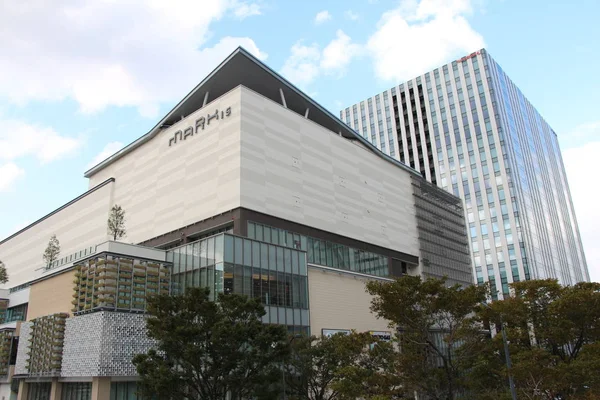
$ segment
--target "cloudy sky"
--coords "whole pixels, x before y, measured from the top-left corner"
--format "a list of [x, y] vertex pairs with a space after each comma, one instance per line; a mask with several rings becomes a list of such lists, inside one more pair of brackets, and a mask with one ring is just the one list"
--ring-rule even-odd
[[246, 0], [33, 0], [25, 1], [0, 1], [0, 188], [0, 237], [5, 237], [87, 190], [83, 171], [143, 134], [228, 54], [241, 44], [337, 115], [342, 108], [485, 46], [559, 135], [592, 278], [600, 282], [600, 208], [595, 204], [600, 195], [595, 161], [600, 157], [600, 119], [598, 95], [600, 91], [600, 29], [596, 19], [600, 12], [600, 2], [593, 0], [417, 0], [395, 1], [374, 0], [320, 1]]

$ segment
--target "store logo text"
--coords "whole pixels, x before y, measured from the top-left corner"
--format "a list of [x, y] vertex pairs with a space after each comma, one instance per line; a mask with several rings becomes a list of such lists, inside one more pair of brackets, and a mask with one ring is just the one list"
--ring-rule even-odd
[[169, 147], [175, 144], [179, 141], [185, 140], [189, 137], [199, 132], [199, 130], [204, 130], [206, 126], [210, 125], [211, 121], [215, 120], [224, 119], [231, 115], [231, 106], [226, 109], [221, 111], [217, 109], [213, 114], [209, 114], [205, 117], [198, 118], [195, 122], [195, 126], [190, 126], [182, 130], [177, 130], [169, 140]]

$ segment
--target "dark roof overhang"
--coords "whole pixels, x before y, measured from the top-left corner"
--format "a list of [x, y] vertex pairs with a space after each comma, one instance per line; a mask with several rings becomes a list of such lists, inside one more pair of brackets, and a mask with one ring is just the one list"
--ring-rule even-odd
[[325, 128], [350, 140], [361, 142], [366, 148], [381, 157], [414, 174], [419, 175], [417, 171], [388, 156], [380, 151], [368, 141], [338, 118], [244, 49], [239, 47], [231, 54], [199, 84], [147, 133], [122, 149], [85, 172], [84, 176], [88, 178], [105, 167], [133, 150], [154, 137], [163, 129], [170, 126], [196, 111], [209, 102], [223, 95], [238, 86], [242, 85], [274, 101], [320, 125]]

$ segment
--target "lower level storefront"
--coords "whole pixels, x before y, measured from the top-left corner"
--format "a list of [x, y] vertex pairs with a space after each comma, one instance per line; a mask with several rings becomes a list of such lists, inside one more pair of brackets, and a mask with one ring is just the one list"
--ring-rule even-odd
[[137, 382], [134, 380], [113, 380], [109, 377], [104, 377], [100, 378], [94, 378], [88, 381], [81, 381], [77, 382], [66, 380], [53, 379], [42, 381], [18, 380], [18, 393], [12, 391], [12, 396], [18, 400], [136, 400], [140, 399], [137, 395]]

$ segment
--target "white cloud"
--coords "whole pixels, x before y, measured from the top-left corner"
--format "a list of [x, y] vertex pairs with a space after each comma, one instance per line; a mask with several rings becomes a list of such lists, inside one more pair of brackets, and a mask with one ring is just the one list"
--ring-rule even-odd
[[290, 82], [296, 85], [302, 85], [310, 83], [318, 76], [319, 72], [318, 64], [320, 57], [320, 51], [318, 45], [315, 44], [307, 46], [303, 45], [300, 41], [292, 46], [290, 56], [285, 62], [281, 72]]
[[352, 43], [351, 38], [341, 30], [336, 31], [336, 38], [333, 40], [324, 48], [320, 64], [321, 68], [327, 71], [337, 71], [342, 72], [354, 57], [358, 55], [361, 49], [360, 45]]
[[426, 71], [447, 63], [451, 59], [484, 47], [484, 39], [470, 25], [466, 17], [473, 12], [470, 0], [407, 0], [395, 9], [384, 13], [374, 34], [368, 40], [367, 47], [372, 56], [377, 77], [384, 80], [402, 81], [413, 78]]
[[16, 180], [25, 174], [25, 172], [22, 168], [18, 167], [15, 163], [10, 162], [5, 164], [0, 165], [0, 192], [8, 191], [13, 185]]
[[106, 145], [105, 146], [102, 151], [95, 156], [90, 163], [87, 164], [86, 169], [89, 169], [103, 161], [121, 149], [124, 145], [123, 143], [117, 141], [111, 142]]
[[252, 16], [261, 15], [262, 11], [260, 5], [256, 3], [242, 2], [238, 2], [234, 10], [234, 15], [240, 19], [244, 19]]
[[83, 138], [74, 138], [61, 135], [51, 128], [47, 127], [29, 124], [21, 121], [11, 120], [3, 120], [0, 124], [0, 160], [13, 161], [24, 157], [31, 156], [35, 157], [40, 163], [45, 164], [56, 160], [71, 154], [81, 146]]
[[358, 56], [360, 52], [361, 46], [352, 42], [351, 38], [341, 30], [336, 31], [336, 38], [330, 42], [321, 50], [317, 44], [313, 44], [308, 46], [299, 42], [293, 45], [291, 49], [291, 55], [286, 61], [281, 71], [284, 76], [294, 84], [301, 86], [310, 84], [322, 73], [339, 76], [343, 75], [345, 69], [354, 57]]
[[360, 16], [358, 14], [351, 10], [346, 10], [344, 14], [347, 19], [354, 21], [358, 20]]
[[194, 0], [176, 0], [172, 2], [136, 0], [121, 2], [110, 0], [87, 1], [69, 0], [58, 0], [50, 2], [0, 2], [0, 24], [2, 31], [0, 38], [0, 92], [13, 102], [24, 103], [33, 100], [59, 100], [71, 97], [78, 102], [82, 112], [96, 112], [108, 106], [134, 106], [144, 115], [155, 116], [160, 102], [170, 102], [183, 96], [239, 44], [260, 57], [264, 57], [250, 37], [225, 37], [211, 47], [206, 47], [210, 24], [228, 15], [241, 19], [260, 12], [260, 7], [248, 1], [224, 0], [201, 2]]
[[600, 137], [600, 121], [596, 121], [594, 122], [584, 123], [577, 126], [572, 130], [565, 134], [560, 135], [559, 139], [561, 146], [568, 147], [574, 147], [582, 144], [588, 142], [592, 141]]
[[581, 234], [590, 275], [592, 281], [600, 282], [600, 226], [600, 209], [596, 203], [600, 195], [600, 188], [595, 183], [597, 179], [597, 160], [600, 155], [600, 141], [597, 140], [600, 135], [600, 126], [595, 141], [576, 147], [563, 150], [563, 157], [578, 223]]
[[62, 135], [56, 132], [54, 128], [30, 124], [15, 120], [0, 120], [0, 192], [9, 190], [17, 179], [23, 176], [26, 172], [16, 163], [24, 158], [33, 157], [42, 165], [65, 157], [74, 153], [83, 143], [83, 137], [74, 138]]
[[332, 17], [328, 10], [324, 10], [317, 13], [314, 20], [315, 24], [321, 24], [331, 19]]

